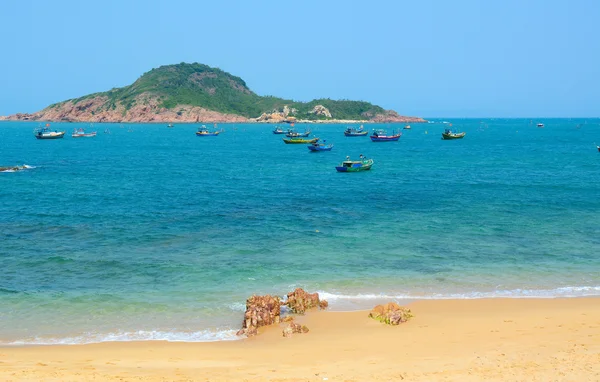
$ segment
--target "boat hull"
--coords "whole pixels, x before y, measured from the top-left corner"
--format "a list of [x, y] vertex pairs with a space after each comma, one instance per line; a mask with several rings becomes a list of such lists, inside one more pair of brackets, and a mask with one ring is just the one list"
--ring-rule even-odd
[[283, 141], [287, 144], [307, 144], [316, 143], [318, 140], [318, 138], [310, 139], [301, 139], [295, 138], [285, 139], [284, 137]]
[[47, 134], [38, 134], [34, 136], [38, 139], [46, 140], [53, 139], [60, 139], [64, 137], [65, 133], [66, 132], [57, 132], [59, 133]]
[[294, 138], [307, 137], [310, 135], [310, 132], [307, 132], [303, 133], [285, 133], [286, 137], [290, 138]]
[[85, 138], [94, 137], [96, 136], [96, 132], [92, 133], [80, 134], [72, 134], [72, 138]]
[[309, 144], [308, 148], [311, 152], [326, 151], [331, 151], [333, 147], [333, 145], [316, 146], [310, 145]]
[[372, 159], [362, 161], [351, 161], [343, 162], [341, 166], [336, 166], [336, 170], [339, 172], [357, 172], [366, 171], [370, 170], [374, 162]]
[[349, 132], [345, 131], [344, 134], [347, 137], [351, 137], [366, 136], [368, 135], [368, 131], [358, 132]]
[[202, 137], [207, 136], [218, 136], [219, 134], [219, 132], [209, 133], [204, 133], [196, 132], [196, 136]]
[[464, 133], [452, 134], [442, 133], [442, 139], [444, 140], [448, 140], [461, 139], [467, 134], [463, 132]]
[[393, 136], [370, 136], [371, 141], [374, 142], [380, 142], [397, 141], [399, 140], [401, 135], [397, 135]]

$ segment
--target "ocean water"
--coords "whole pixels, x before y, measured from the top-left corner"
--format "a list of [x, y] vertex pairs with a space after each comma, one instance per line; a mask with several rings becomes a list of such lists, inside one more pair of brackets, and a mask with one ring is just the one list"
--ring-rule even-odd
[[[600, 296], [600, 155], [594, 143], [600, 143], [600, 119], [547, 119], [543, 129], [528, 119], [451, 120], [453, 127], [468, 133], [463, 140], [441, 141], [441, 132], [450, 125], [441, 122], [411, 125], [398, 142], [371, 143], [367, 137], [343, 137], [344, 125], [311, 125], [314, 134], [335, 145], [331, 152], [309, 153], [305, 145], [283, 145], [282, 136], [272, 134], [273, 125], [249, 124], [220, 125], [226, 131], [217, 137], [195, 137], [197, 125], [183, 124], [170, 129], [161, 124], [96, 124], [97, 138], [37, 141], [31, 133], [38, 123], [0, 122], [0, 166], [28, 165], [33, 168], [0, 176], [0, 345], [66, 343], [163, 339], [178, 341], [230, 340], [240, 327], [246, 298], [255, 293], [283, 295], [297, 287], [320, 292], [335, 310], [367, 309], [380, 301], [443, 298]], [[334, 166], [346, 157], [363, 154], [376, 160], [370, 172], [336, 173]], [[51, 128], [69, 131], [88, 124], [54, 123]], [[401, 129], [402, 125], [367, 125], [371, 128]]]

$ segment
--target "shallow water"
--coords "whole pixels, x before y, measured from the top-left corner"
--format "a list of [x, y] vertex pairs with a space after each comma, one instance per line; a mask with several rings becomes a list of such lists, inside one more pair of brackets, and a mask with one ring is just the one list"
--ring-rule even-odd
[[[600, 225], [595, 221], [600, 207], [600, 156], [593, 142], [600, 142], [600, 120], [545, 119], [545, 128], [535, 128], [535, 120], [452, 120], [453, 127], [468, 132], [463, 140], [444, 141], [439, 138], [447, 123], [413, 124], [398, 142], [373, 143], [366, 137], [343, 137], [343, 125], [311, 125], [314, 134], [335, 145], [331, 152], [309, 153], [305, 145], [285, 145], [270, 125], [248, 124], [222, 125], [226, 132], [217, 137], [195, 137], [196, 125], [135, 125], [96, 124], [97, 138], [38, 141], [31, 135], [36, 123], [0, 122], [0, 166], [29, 165], [35, 168], [0, 175], [0, 322], [0, 343], [76, 343], [109, 340], [162, 339], [189, 341], [231, 339], [240, 325], [246, 297], [254, 293], [285, 294], [297, 286], [322, 293], [336, 310], [370, 308], [376, 301], [395, 299], [507, 297], [544, 297], [600, 295]], [[333, 167], [346, 157], [363, 154], [376, 160], [371, 172], [337, 174]], [[55, 124], [51, 127], [68, 131], [88, 124]], [[368, 125], [392, 129], [403, 125]]]

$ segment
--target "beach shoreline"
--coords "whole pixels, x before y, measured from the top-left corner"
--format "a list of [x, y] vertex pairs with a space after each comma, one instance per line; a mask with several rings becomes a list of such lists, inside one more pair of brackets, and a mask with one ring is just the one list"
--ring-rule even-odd
[[600, 335], [600, 305], [596, 296], [575, 298], [537, 299], [422, 300], [408, 304], [415, 317], [407, 323], [392, 327], [368, 318], [368, 311], [339, 312], [313, 311], [296, 318], [297, 322], [308, 326], [311, 332], [286, 338], [282, 336], [283, 324], [259, 329], [259, 336], [238, 341], [198, 342], [167, 342], [163, 341], [117, 342], [77, 345], [0, 346], [0, 380], [125, 380], [171, 381], [208, 380], [330, 381], [399, 380], [417, 381], [448, 380], [472, 381], [479, 380], [560, 380], [595, 381], [600, 377]]

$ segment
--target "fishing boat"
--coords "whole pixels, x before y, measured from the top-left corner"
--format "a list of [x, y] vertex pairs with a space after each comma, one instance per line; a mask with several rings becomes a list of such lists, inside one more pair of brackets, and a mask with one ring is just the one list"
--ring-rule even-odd
[[405, 125], [403, 129], [407, 130], [411, 129], [411, 126], [410, 125], [406, 125], [406, 127]]
[[307, 137], [309, 136], [311, 132], [310, 130], [306, 130], [302, 133], [297, 132], [293, 130], [289, 130], [285, 135], [289, 138], [303, 137]]
[[72, 137], [74, 138], [91, 137], [95, 137], [97, 133], [96, 131], [88, 133], [87, 134], [83, 128], [78, 128], [80, 129], [74, 129], [72, 133]]
[[46, 124], [46, 126], [42, 127], [41, 126], [35, 129], [34, 130], [34, 134], [37, 139], [56, 139], [63, 138], [65, 134], [65, 131], [60, 132], [55, 130], [56, 131], [51, 131], [49, 127], [49, 124]]
[[370, 137], [373, 142], [397, 141], [398, 141], [401, 136], [401, 132], [393, 133], [391, 134], [393, 135], [387, 135], [386, 131], [381, 129], [377, 129], [379, 130], [374, 130], [373, 134]]
[[361, 125], [358, 129], [351, 127], [347, 127], [345, 131], [344, 130], [344, 135], [348, 137], [363, 136], [364, 136], [368, 135], [368, 131], [364, 130], [363, 126]]
[[287, 130], [287, 131], [282, 129], [282, 128], [278, 126], [277, 125], [273, 131], [272, 130], [273, 134], [285, 134], [291, 130]]
[[291, 138], [283, 138], [284, 143], [289, 144], [309, 144], [316, 143], [319, 139], [320, 138], [307, 139], [300, 137], [295, 137]]
[[216, 130], [211, 132], [205, 125], [201, 125], [203, 126], [199, 127], [197, 133], [196, 131], [196, 136], [216, 136], [220, 134], [220, 131], [216, 131]]
[[326, 151], [331, 151], [333, 147], [333, 144], [326, 144], [326, 140], [323, 140], [322, 143], [317, 141], [307, 146], [308, 148], [311, 152]]
[[345, 160], [338, 166], [335, 167], [338, 172], [354, 172], [365, 171], [370, 170], [374, 162], [373, 159], [368, 159], [361, 154], [359, 160], [355, 161], [351, 160], [348, 155]]
[[542, 123], [537, 123], [537, 127], [539, 128], [543, 128], [544, 126], [544, 124]]
[[171, 123], [170, 123], [166, 126], [169, 128], [173, 128], [175, 126]]
[[598, 151], [600, 152], [600, 146], [597, 146]]
[[446, 129], [442, 134], [442, 139], [445, 140], [461, 139], [467, 134], [464, 132], [454, 132], [449, 129]]

